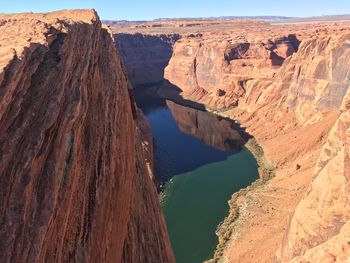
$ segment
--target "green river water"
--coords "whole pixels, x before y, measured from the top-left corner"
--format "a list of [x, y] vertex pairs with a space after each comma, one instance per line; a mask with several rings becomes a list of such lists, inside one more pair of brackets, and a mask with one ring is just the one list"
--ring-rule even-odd
[[232, 194], [249, 185], [258, 178], [258, 166], [254, 157], [244, 146], [244, 141], [239, 132], [235, 130], [236, 125], [232, 121], [218, 117], [213, 114], [178, 105], [172, 102], [158, 99], [146, 100], [140, 106], [143, 110], [152, 128], [155, 150], [155, 169], [158, 180], [164, 186], [163, 190], [165, 194], [162, 204], [171, 242], [175, 255], [177, 263], [199, 263], [211, 258], [218, 243], [218, 239], [215, 233], [217, 227], [228, 213], [228, 201]]

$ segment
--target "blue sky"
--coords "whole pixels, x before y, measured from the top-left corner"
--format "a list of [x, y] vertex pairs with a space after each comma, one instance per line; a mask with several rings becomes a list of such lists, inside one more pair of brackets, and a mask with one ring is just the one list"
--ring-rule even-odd
[[350, 14], [350, 0], [294, 0], [290, 1], [272, 0], [177, 0], [54, 0], [50, 1], [38, 0], [0, 0], [0, 13], [29, 12], [45, 12], [60, 9], [91, 8], [95, 8], [102, 19], [110, 19], [145, 20], [163, 17], [197, 17], [220, 16], [276, 15], [289, 16], [311, 16], [341, 14]]

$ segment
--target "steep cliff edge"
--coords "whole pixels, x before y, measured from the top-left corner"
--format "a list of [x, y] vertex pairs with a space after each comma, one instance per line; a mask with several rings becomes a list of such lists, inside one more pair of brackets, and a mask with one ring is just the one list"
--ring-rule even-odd
[[137, 115], [134, 104], [128, 91], [129, 84], [110, 31], [102, 26], [95, 11], [76, 10], [39, 14], [0, 15], [0, 127], [0, 183], [2, 188], [0, 195], [0, 262], [175, 262], [155, 189], [150, 178], [150, 160], [145, 160], [147, 148], [136, 123]]
[[134, 34], [120, 33], [115, 35], [115, 39], [123, 61], [128, 72], [128, 76], [133, 86], [158, 82], [162, 81], [164, 76], [164, 70], [168, 63], [172, 55], [172, 50], [174, 43], [181, 37], [177, 34], [169, 34], [143, 35], [138, 33]]
[[314, 180], [308, 190], [306, 195], [297, 206], [286, 233], [279, 256], [282, 261], [290, 260], [297, 256], [293, 262], [305, 262], [306, 260], [310, 262], [344, 262], [350, 258], [350, 233], [349, 229], [350, 221], [350, 89], [345, 97], [340, 111], [341, 113], [330, 133], [327, 141], [323, 148], [314, 172]]
[[[239, 220], [231, 225], [233, 234], [223, 250], [219, 250], [216, 259], [220, 258], [228, 262], [269, 262], [274, 260], [275, 251], [283, 244], [277, 260], [286, 262], [298, 256], [305, 255], [305, 259], [320, 261], [324, 259], [339, 260], [349, 257], [346, 230], [350, 215], [349, 207], [348, 148], [348, 111], [344, 105], [348, 105], [346, 97], [350, 83], [349, 63], [350, 59], [350, 29], [348, 25], [339, 25], [327, 27], [320, 25], [303, 26], [292, 28], [286, 27], [284, 32], [295, 32], [284, 37], [278, 33], [282, 29], [275, 28], [275, 38], [265, 41], [267, 35], [263, 30], [251, 39], [249, 34], [243, 38], [238, 34], [228, 36], [204, 36], [193, 38], [181, 39], [174, 47], [174, 54], [165, 71], [165, 78], [182, 90], [182, 97], [201, 103], [225, 116], [240, 120], [243, 125], [261, 144], [267, 157], [275, 164], [276, 177], [265, 185], [257, 188], [237, 200], [240, 216]], [[290, 224], [286, 219], [294, 212]]]
[[[158, 34], [178, 34], [182, 37], [174, 44], [172, 56], [164, 72], [164, 77], [179, 89], [183, 98], [194, 101], [223, 116], [238, 120], [262, 147], [267, 161], [274, 165], [275, 177], [265, 184], [255, 187], [234, 200], [239, 212], [239, 218], [226, 229], [218, 232], [230, 233], [230, 236], [220, 236], [220, 243], [214, 260], [229, 262], [253, 262], [294, 261], [298, 262], [343, 261], [348, 258], [349, 200], [349, 191], [348, 114], [350, 75], [350, 21], [300, 23], [276, 25], [246, 21], [230, 22], [215, 21], [211, 23], [187, 21], [191, 26], [181, 28], [181, 23], [153, 25], [131, 26], [116, 28], [116, 32], [141, 33], [144, 38]], [[166, 96], [172, 97], [172, 93], [165, 91]]]
[[[230, 27], [219, 22], [212, 26], [198, 25], [193, 29], [181, 30], [176, 27], [162, 31], [180, 33], [182, 38], [173, 45], [173, 54], [165, 71], [165, 78], [182, 91], [182, 97], [202, 104], [221, 115], [239, 120], [249, 133], [254, 136], [262, 147], [267, 159], [274, 164], [275, 177], [265, 184], [252, 189], [235, 201], [239, 210], [239, 218], [230, 227], [231, 237], [222, 237], [224, 246], [219, 246], [215, 260], [221, 260], [225, 262], [271, 262], [275, 260], [286, 262], [293, 260], [297, 262], [341, 261], [348, 257], [349, 194], [348, 112], [350, 76], [349, 69], [350, 53], [350, 23], [345, 21], [337, 23], [307, 23], [276, 25], [245, 23]], [[134, 28], [142, 33], [147, 36], [147, 30]]]
[[258, 34], [254, 39], [243, 39], [238, 36], [231, 38], [224, 38], [209, 36], [189, 38], [185, 38], [175, 43], [173, 56], [165, 70], [165, 78], [178, 87], [183, 91], [183, 96], [201, 102], [209, 107], [216, 109], [223, 109], [237, 106], [239, 98], [245, 95], [247, 81], [254, 79], [271, 79], [287, 57], [291, 55], [298, 50], [299, 42], [295, 35], [281, 36], [270, 39], [265, 39], [263, 34], [260, 38]]

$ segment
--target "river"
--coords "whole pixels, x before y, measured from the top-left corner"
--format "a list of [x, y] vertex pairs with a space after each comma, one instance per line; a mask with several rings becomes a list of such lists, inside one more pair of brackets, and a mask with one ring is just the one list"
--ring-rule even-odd
[[177, 263], [197, 263], [202, 262], [212, 257], [218, 241], [215, 231], [218, 225], [228, 214], [228, 201], [232, 194], [249, 185], [258, 179], [258, 166], [254, 157], [244, 146], [247, 136], [234, 121], [219, 117], [211, 113], [183, 106], [167, 100], [137, 95], [136, 98], [138, 105], [143, 111], [151, 126], [154, 139], [155, 157], [155, 171], [158, 181], [163, 187], [164, 198], [162, 204], [171, 242], [176, 258]]

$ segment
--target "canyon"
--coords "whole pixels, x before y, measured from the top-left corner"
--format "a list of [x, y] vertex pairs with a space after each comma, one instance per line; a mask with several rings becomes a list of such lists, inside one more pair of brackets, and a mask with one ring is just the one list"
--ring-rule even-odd
[[1, 185], [0, 202], [0, 262], [175, 262], [153, 179], [152, 141], [149, 134], [149, 127], [140, 111], [136, 108], [128, 78], [115, 45], [111, 31], [101, 23], [95, 10], [75, 10], [40, 14], [26, 14], [0, 15], [0, 181]]
[[218, 116], [212, 113], [188, 107], [161, 98], [157, 98], [144, 93], [144, 87], [135, 90], [135, 99], [138, 105], [143, 111], [150, 124], [154, 140], [154, 152], [156, 180], [160, 190], [160, 198], [163, 211], [166, 221], [171, 243], [177, 262], [201, 262], [211, 257], [218, 242], [215, 232], [218, 225], [225, 217], [228, 211], [227, 201], [233, 193], [249, 185], [258, 179], [258, 165], [253, 155], [243, 147], [247, 138], [234, 121]]
[[[239, 122], [260, 146], [263, 156], [260, 161], [260, 181], [234, 195], [229, 203], [231, 208], [230, 214], [218, 229], [219, 244], [211, 262], [344, 262], [350, 258], [349, 230], [350, 206], [349, 112], [350, 58], [350, 21], [314, 21], [271, 24], [261, 21], [190, 21], [174, 20], [112, 26], [116, 41], [121, 50], [123, 61], [129, 61], [129, 54], [123, 50], [123, 37], [128, 34], [128, 39], [141, 36], [145, 39], [158, 37], [162, 42], [162, 35], [179, 38], [175, 43], [171, 43], [172, 56], [167, 52], [144, 49], [136, 42], [129, 41], [128, 49], [136, 46], [130, 59], [139, 67], [147, 56], [148, 65], [156, 53], [155, 61], [161, 57], [168, 62], [167, 66], [158, 68], [159, 72], [164, 72], [163, 82], [159, 78], [148, 81], [158, 83], [156, 91], [160, 96], [179, 102], [194, 102], [207, 110]], [[127, 64], [127, 72], [133, 72], [133, 66]]]
[[[214, 192], [212, 186], [217, 182], [229, 206], [228, 215], [216, 228], [217, 246], [209, 258], [207, 262], [347, 262], [350, 258], [350, 23], [346, 20], [270, 23], [258, 20], [170, 20], [136, 23], [113, 23], [104, 26], [94, 10], [67, 10], [41, 14], [32, 13], [0, 15], [0, 162], [0, 262], [176, 262], [156, 187], [155, 155], [157, 143], [153, 128], [135, 102], [136, 90], [142, 93], [141, 98], [148, 92], [166, 101], [165, 105], [181, 133], [189, 135], [212, 149], [219, 159], [175, 172], [184, 174], [172, 180], [169, 190], [175, 192], [183, 181], [193, 181], [186, 191], [188, 197], [201, 190], [199, 203], [207, 205], [201, 213], [220, 205], [225, 210], [222, 200], [210, 206], [209, 192]], [[224, 181], [214, 177], [221, 161], [226, 161]], [[236, 168], [241, 176], [239, 183], [225, 181]], [[197, 187], [200, 172], [206, 175], [207, 188]], [[203, 152], [182, 157], [190, 161]], [[174, 212], [164, 206], [164, 215]], [[198, 226], [205, 214], [193, 222]], [[219, 151], [239, 152], [233, 156]], [[260, 178], [256, 181], [254, 174], [259, 169]], [[236, 158], [236, 163], [226, 163]], [[176, 194], [167, 196], [176, 199]]]

